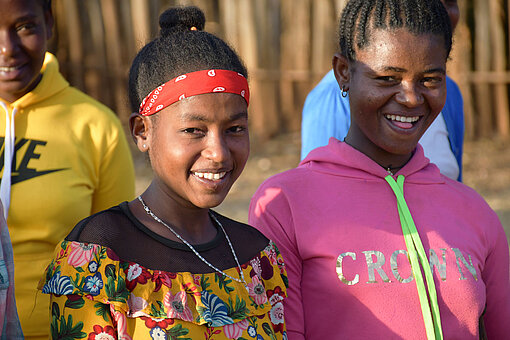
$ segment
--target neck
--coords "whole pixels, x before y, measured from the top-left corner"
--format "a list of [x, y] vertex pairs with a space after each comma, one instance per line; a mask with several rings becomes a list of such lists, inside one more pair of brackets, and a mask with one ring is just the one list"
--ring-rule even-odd
[[[146, 205], [152, 212], [156, 216], [167, 224], [183, 238], [191, 244], [199, 244], [211, 241], [217, 235], [217, 230], [212, 221], [209, 215], [209, 209], [185, 206], [179, 203], [175, 198], [161, 190], [160, 186], [153, 181], [147, 189], [141, 196]], [[166, 238], [181, 242], [167, 227], [157, 221], [145, 211], [141, 203], [137, 198], [130, 203], [130, 209], [141, 222], [150, 229], [160, 235]]]
[[349, 130], [348, 135], [344, 138], [344, 142], [348, 144], [357, 150], [361, 152], [370, 158], [390, 173], [394, 174], [402, 168], [411, 158], [413, 153], [411, 152], [404, 154], [395, 154], [387, 151], [381, 148], [370, 142], [360, 142], [356, 137], [351, 134], [351, 130]]

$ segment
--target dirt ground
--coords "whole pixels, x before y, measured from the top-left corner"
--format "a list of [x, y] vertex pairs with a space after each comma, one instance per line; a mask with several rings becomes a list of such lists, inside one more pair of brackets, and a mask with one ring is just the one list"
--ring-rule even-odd
[[[510, 240], [510, 142], [503, 142], [492, 140], [481, 140], [477, 142], [469, 141], [465, 143], [463, 164], [464, 176], [464, 183], [478, 191], [487, 201], [492, 208], [497, 212]], [[250, 198], [263, 180], [272, 175], [294, 167], [299, 163], [300, 139], [299, 133], [283, 135], [264, 143], [252, 141], [252, 151], [244, 172], [235, 184], [226, 199], [216, 210], [232, 218], [246, 222]], [[135, 154], [135, 160], [137, 175], [137, 193], [141, 193], [149, 183], [152, 175], [147, 160]]]

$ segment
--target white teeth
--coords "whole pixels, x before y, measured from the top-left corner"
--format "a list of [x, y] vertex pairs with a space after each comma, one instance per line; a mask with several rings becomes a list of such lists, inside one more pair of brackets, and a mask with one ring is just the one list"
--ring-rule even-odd
[[214, 173], [195, 172], [193, 172], [194, 175], [200, 178], [204, 178], [210, 180], [219, 180], [225, 176], [226, 172]]
[[7, 72], [14, 71], [18, 68], [16, 67], [0, 67], [0, 72]]
[[394, 120], [396, 121], [412, 123], [418, 121], [420, 117], [416, 116], [412, 117], [408, 117], [396, 115], [385, 115], [386, 118], [390, 120]]

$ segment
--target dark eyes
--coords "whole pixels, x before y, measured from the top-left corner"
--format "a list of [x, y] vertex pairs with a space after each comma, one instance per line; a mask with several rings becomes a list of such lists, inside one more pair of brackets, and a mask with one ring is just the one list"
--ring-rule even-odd
[[233, 126], [228, 129], [229, 132], [236, 133], [240, 133], [245, 131], [246, 129], [246, 127], [245, 126], [237, 125], [238, 126]]
[[[384, 85], [394, 85], [400, 83], [400, 78], [392, 76], [379, 76], [375, 78], [375, 79]], [[443, 77], [425, 77], [421, 79], [421, 83], [425, 85], [426, 86], [435, 86], [439, 84], [443, 81]]]
[[380, 76], [375, 79], [385, 82], [393, 82], [398, 80], [395, 77], [391, 76]]
[[35, 29], [38, 26], [34, 23], [25, 23], [16, 27], [16, 31], [19, 32], [29, 32]]
[[[206, 134], [205, 133], [204, 131], [198, 128], [187, 128], [182, 130], [182, 132], [186, 134], [198, 136], [202, 136]], [[242, 133], [248, 129], [244, 126], [240, 125], [236, 125], [228, 128], [227, 128], [226, 132], [232, 134], [238, 134]]]
[[202, 131], [197, 128], [187, 128], [182, 130], [183, 132], [189, 134], [194, 134], [199, 133]]
[[423, 77], [422, 83], [426, 86], [436, 86], [442, 83], [443, 79], [444, 78], [438, 77], [425, 77], [424, 79]]

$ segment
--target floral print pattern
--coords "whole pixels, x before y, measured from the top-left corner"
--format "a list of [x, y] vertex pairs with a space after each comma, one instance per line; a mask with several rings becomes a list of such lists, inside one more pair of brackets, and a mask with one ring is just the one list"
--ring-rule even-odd
[[225, 304], [214, 294], [204, 291], [201, 296], [201, 300], [204, 305], [204, 308], [202, 308], [202, 317], [210, 326], [215, 327], [221, 326], [226, 324], [230, 324], [234, 322], [232, 318], [228, 316], [228, 310]]
[[[131, 340], [136, 339], [258, 339], [282, 340], [287, 338], [284, 320], [283, 300], [286, 296], [287, 277], [281, 256], [272, 242], [252, 259], [241, 266], [246, 279], [246, 284], [236, 282], [216, 273], [198, 274], [184, 273], [174, 273], [148, 269], [138, 264], [120, 260], [112, 250], [102, 246], [68, 241], [63, 241], [57, 248], [54, 259], [47, 268], [45, 276], [39, 286], [43, 293], [51, 294], [51, 326], [53, 338], [106, 340], [113, 339]], [[229, 275], [238, 276], [238, 267], [225, 270]]]
[[256, 275], [253, 279], [252, 283], [248, 284], [249, 294], [251, 298], [252, 298], [256, 305], [262, 305], [266, 303], [267, 301], [267, 295], [264, 287], [262, 283]]
[[92, 245], [74, 242], [70, 246], [70, 250], [67, 259], [67, 263], [72, 266], [76, 267], [80, 267], [92, 260], [94, 253], [98, 246], [96, 245]]
[[167, 309], [167, 317], [173, 319], [177, 318], [186, 321], [192, 321], [193, 319], [191, 310], [187, 304], [187, 294], [183, 291], [179, 291], [175, 296], [169, 291], [165, 296], [164, 301], [164, 305]]
[[98, 325], [94, 325], [93, 328], [93, 332], [89, 333], [88, 340], [116, 340], [114, 328], [110, 326], [106, 326], [103, 328], [102, 326]]

